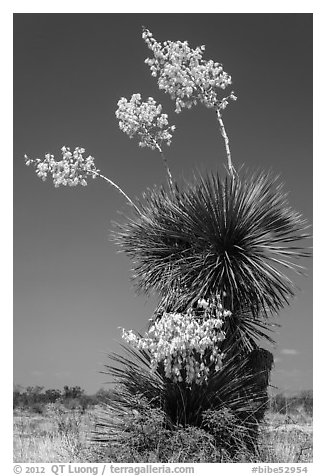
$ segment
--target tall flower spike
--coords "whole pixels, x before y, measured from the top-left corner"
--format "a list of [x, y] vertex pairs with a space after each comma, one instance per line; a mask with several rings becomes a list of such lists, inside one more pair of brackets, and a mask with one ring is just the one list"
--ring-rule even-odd
[[200, 102], [209, 108], [214, 108], [216, 112], [220, 131], [224, 141], [227, 157], [228, 169], [233, 178], [235, 170], [232, 163], [228, 137], [222, 119], [221, 111], [225, 109], [229, 101], [237, 99], [233, 92], [227, 97], [220, 97], [220, 90], [224, 90], [231, 85], [231, 76], [223, 70], [223, 66], [219, 63], [209, 60], [203, 60], [203, 54], [205, 50], [204, 45], [191, 49], [187, 41], [181, 42], [164, 41], [163, 45], [155, 40], [151, 32], [143, 27], [143, 32], [142, 36], [146, 44], [153, 54], [153, 58], [148, 58], [144, 61], [150, 68], [152, 76], [157, 77], [158, 86], [170, 95], [171, 99], [175, 101], [176, 113], [180, 113], [183, 108], [190, 108]]
[[123, 97], [118, 101], [118, 108], [115, 113], [118, 120], [120, 129], [124, 132], [131, 138], [139, 137], [139, 147], [148, 147], [153, 150], [157, 149], [159, 151], [164, 164], [167, 170], [170, 185], [172, 185], [172, 176], [166, 159], [162, 150], [162, 146], [165, 142], [168, 147], [171, 143], [172, 135], [175, 129], [174, 125], [168, 126], [168, 115], [163, 113], [161, 104], [156, 104], [156, 101], [150, 97], [146, 101], [142, 102], [140, 93], [132, 95], [129, 101]]
[[100, 173], [100, 170], [96, 168], [94, 161], [94, 157], [89, 156], [85, 159], [83, 155], [86, 150], [77, 146], [73, 152], [71, 152], [69, 147], [63, 146], [61, 149], [62, 155], [62, 159], [57, 161], [52, 154], [46, 154], [43, 161], [39, 159], [31, 159], [25, 153], [25, 162], [27, 166], [34, 165], [37, 176], [39, 177], [44, 181], [46, 180], [48, 175], [52, 175], [54, 185], [57, 189], [60, 185], [67, 186], [76, 186], [78, 185], [87, 186], [87, 179], [90, 177], [94, 178], [100, 177], [119, 191], [140, 215], [141, 214], [139, 209], [125, 192], [114, 182]]

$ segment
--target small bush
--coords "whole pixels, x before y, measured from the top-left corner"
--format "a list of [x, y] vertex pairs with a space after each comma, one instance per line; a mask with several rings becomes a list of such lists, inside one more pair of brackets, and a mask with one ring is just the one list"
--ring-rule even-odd
[[229, 409], [225, 408], [218, 411], [204, 411], [201, 427], [189, 425], [170, 425], [165, 412], [161, 409], [152, 407], [150, 402], [142, 396], [134, 396], [134, 407], [117, 417], [117, 412], [112, 413], [110, 407], [103, 411], [102, 415], [98, 420], [94, 441], [100, 445], [99, 456], [100, 461], [109, 459], [114, 462], [228, 462], [243, 458], [248, 459], [250, 452], [246, 445], [247, 430], [244, 426], [240, 425], [238, 420]]
[[[101, 393], [99, 395], [86, 395], [84, 391], [78, 386], [70, 387], [66, 385], [62, 391], [55, 389], [48, 389], [44, 392], [43, 387], [35, 386], [37, 387], [27, 387], [25, 390], [20, 387], [14, 388], [13, 397], [13, 409], [21, 409], [28, 410], [34, 413], [43, 413], [45, 405], [56, 403], [61, 403], [68, 409], [81, 409], [84, 413], [88, 407], [98, 404]], [[109, 392], [102, 391], [104, 394]]]

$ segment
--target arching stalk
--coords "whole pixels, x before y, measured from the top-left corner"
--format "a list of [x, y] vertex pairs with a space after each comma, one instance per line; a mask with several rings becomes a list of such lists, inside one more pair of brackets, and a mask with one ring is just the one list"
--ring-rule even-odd
[[101, 178], [117, 189], [126, 199], [137, 211], [141, 216], [141, 213], [139, 209], [125, 192], [114, 182], [105, 176], [97, 172], [93, 171], [92, 170], [92, 174], [97, 176]]

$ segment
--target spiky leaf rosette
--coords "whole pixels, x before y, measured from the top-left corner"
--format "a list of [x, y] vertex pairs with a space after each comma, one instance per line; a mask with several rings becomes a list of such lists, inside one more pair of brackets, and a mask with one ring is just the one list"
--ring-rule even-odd
[[139, 290], [146, 293], [153, 292], [160, 294], [165, 309], [176, 311], [184, 309], [202, 297], [220, 293], [225, 307], [233, 312], [250, 308], [254, 317], [258, 316], [261, 311], [265, 313], [276, 312], [285, 305], [294, 294], [294, 286], [284, 270], [300, 271], [302, 267], [295, 263], [295, 259], [309, 255], [301, 240], [308, 237], [306, 220], [289, 206], [283, 184], [270, 173], [261, 172], [233, 178], [227, 176], [223, 179], [217, 174], [209, 174], [205, 177], [197, 176], [193, 182], [187, 184], [181, 189], [176, 185], [170, 190], [155, 188], [144, 193], [139, 205], [141, 216], [131, 219], [126, 223], [117, 227], [116, 240], [124, 252], [131, 257], [134, 264], [134, 279]]

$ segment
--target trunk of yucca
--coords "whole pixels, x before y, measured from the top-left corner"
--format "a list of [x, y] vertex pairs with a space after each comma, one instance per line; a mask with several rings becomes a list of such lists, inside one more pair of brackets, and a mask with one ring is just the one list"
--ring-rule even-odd
[[265, 349], [257, 347], [249, 352], [245, 358], [246, 362], [243, 368], [243, 372], [245, 375], [245, 386], [239, 392], [239, 396], [248, 402], [248, 410], [239, 415], [244, 427], [246, 427], [245, 440], [244, 442], [249, 451], [256, 452], [258, 441], [258, 433], [259, 425], [263, 419], [268, 406], [268, 388], [270, 380], [270, 375], [274, 361], [272, 353]]

